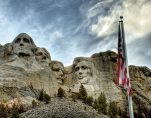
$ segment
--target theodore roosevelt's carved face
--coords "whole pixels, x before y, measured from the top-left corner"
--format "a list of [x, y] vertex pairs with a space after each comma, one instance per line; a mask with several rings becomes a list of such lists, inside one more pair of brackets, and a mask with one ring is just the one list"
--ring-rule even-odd
[[58, 62], [57, 64], [57, 62], [52, 65], [52, 69], [55, 75], [56, 79], [57, 79], [59, 84], [62, 84], [63, 82], [64, 68], [62, 64]]
[[28, 56], [32, 54], [32, 47], [35, 47], [35, 45], [32, 39], [29, 35], [25, 33], [22, 33], [18, 35], [14, 40], [12, 44], [13, 44], [13, 52], [18, 55], [28, 55]]
[[91, 69], [89, 68], [91, 68], [89, 63], [91, 62], [86, 61], [82, 61], [78, 63], [77, 64], [75, 67], [75, 73], [76, 77], [80, 80], [84, 79], [88, 81], [87, 79], [91, 77], [92, 75]]

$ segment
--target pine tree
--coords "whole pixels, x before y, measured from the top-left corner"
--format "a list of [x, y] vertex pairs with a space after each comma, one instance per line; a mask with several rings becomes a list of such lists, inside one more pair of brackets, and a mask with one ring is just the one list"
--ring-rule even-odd
[[4, 103], [0, 103], [0, 118], [7, 118], [8, 116], [8, 111], [9, 111], [8, 107], [6, 107]]
[[98, 106], [98, 101], [95, 99], [93, 104], [93, 108], [97, 110]]
[[65, 91], [60, 87], [58, 90], [57, 97], [61, 97], [59, 98], [65, 97]]
[[79, 98], [81, 99], [85, 99], [86, 96], [87, 98], [87, 92], [83, 85], [81, 84], [79, 91]]
[[93, 101], [93, 97], [92, 96], [88, 96], [84, 99], [84, 103], [89, 105], [92, 106]]
[[75, 94], [71, 94], [71, 97], [74, 102], [76, 102], [77, 96]]
[[44, 95], [44, 100], [47, 105], [51, 99], [51, 98], [46, 92]]
[[99, 97], [98, 96], [97, 105], [98, 112], [100, 112], [104, 114], [107, 114], [107, 107], [106, 98], [104, 93], [101, 93]]
[[15, 104], [13, 104], [12, 109], [12, 113], [10, 114], [12, 114], [11, 118], [19, 118], [19, 106]]
[[32, 102], [32, 106], [34, 109], [37, 105], [36, 99], [35, 101], [33, 98]]
[[117, 118], [118, 116], [117, 117], [118, 113], [118, 109], [119, 110], [116, 103], [115, 102], [111, 102], [109, 106], [109, 108], [108, 112], [111, 117], [112, 118]]
[[44, 99], [44, 90], [42, 88], [39, 94], [38, 99], [39, 101], [43, 101]]

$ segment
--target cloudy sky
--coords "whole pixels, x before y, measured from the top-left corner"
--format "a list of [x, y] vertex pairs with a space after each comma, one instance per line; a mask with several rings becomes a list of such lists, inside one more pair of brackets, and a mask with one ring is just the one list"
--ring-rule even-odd
[[95, 53], [110, 50], [117, 51], [117, 32], [119, 16], [122, 15], [124, 16], [124, 21], [126, 38], [128, 58], [129, 64], [137, 65], [142, 66], [147, 66], [151, 68], [151, 8], [151, 0], [0, 0], [0, 44], [5, 45], [3, 44], [11, 42], [20, 32], [25, 32], [31, 36], [38, 47], [45, 47], [50, 53], [53, 60], [57, 60], [62, 61], [64, 65], [68, 65], [72, 64], [74, 57], [83, 56], [89, 56]]

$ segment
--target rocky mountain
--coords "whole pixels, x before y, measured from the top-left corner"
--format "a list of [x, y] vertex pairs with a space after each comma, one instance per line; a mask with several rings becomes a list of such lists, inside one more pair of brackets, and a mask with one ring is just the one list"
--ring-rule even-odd
[[50, 94], [55, 94], [58, 88], [58, 83], [56, 79], [55, 80], [55, 76], [50, 67], [51, 58], [49, 52], [44, 48], [40, 48], [35, 45], [31, 37], [24, 33], [20, 33], [13, 41], [13, 42], [0, 47], [1, 52], [0, 57], [0, 80], [1, 94], [0, 99], [3, 100], [10, 100], [14, 98], [19, 98], [24, 102], [30, 104], [31, 104], [32, 99], [36, 97], [36, 94], [32, 91], [30, 87], [34, 87], [34, 90], [39, 90], [43, 89], [49, 93]]
[[[125, 90], [119, 87], [115, 84], [116, 74], [116, 61], [117, 53], [110, 51], [97, 53], [92, 55], [91, 57], [76, 57], [74, 60], [72, 65], [68, 67], [64, 67], [63, 63], [55, 60], [51, 60], [50, 54], [45, 48], [41, 48], [36, 46], [33, 40], [29, 35], [25, 33], [21, 33], [10, 43], [3, 45], [5, 46], [0, 45], [0, 102], [4, 102], [4, 100], [8, 104], [17, 99], [18, 100], [25, 105], [30, 106], [32, 105], [32, 101], [36, 99], [39, 95], [40, 91], [43, 90], [53, 98], [55, 103], [51, 102], [51, 105], [53, 105], [53, 109], [52, 111], [56, 108], [55, 113], [59, 112], [58, 109], [61, 105], [64, 106], [62, 114], [70, 112], [69, 104], [71, 104], [72, 112], [83, 113], [85, 114], [83, 110], [77, 109], [77, 107], [65, 100], [63, 105], [56, 99], [58, 88], [63, 88], [65, 92], [65, 99], [69, 98], [73, 95], [77, 95], [79, 92], [80, 86], [83, 85], [87, 92], [88, 96], [92, 96], [95, 100], [99, 97], [101, 93], [104, 93], [107, 101], [107, 109], [110, 103], [115, 102], [117, 106], [123, 110], [127, 111], [127, 99]], [[135, 117], [139, 117], [140, 115], [147, 118], [151, 115], [151, 69], [145, 67], [129, 66], [130, 75], [133, 93], [133, 101]], [[28, 114], [37, 113], [42, 115], [44, 109], [49, 112], [52, 107], [49, 105], [38, 108], [34, 111], [34, 110], [27, 111], [23, 116], [28, 116]], [[53, 112], [52, 114], [46, 114], [49, 116], [53, 116]], [[84, 114], [82, 118], [87, 118]], [[91, 112], [93, 108], [89, 108]], [[87, 111], [86, 114], [90, 114]], [[61, 104], [60, 106], [57, 105]]]
[[[138, 114], [145, 114], [147, 118], [151, 116], [151, 93], [150, 95], [151, 89], [151, 69], [147, 68], [147, 67], [129, 66], [129, 70], [130, 74], [132, 89], [132, 94], [134, 110], [135, 117], [142, 117], [137, 115]], [[109, 51], [106, 52], [103, 52], [95, 54], [94, 53], [91, 57], [94, 62], [94, 63], [98, 69], [99, 70], [103, 73], [105, 73], [102, 75], [105, 75], [105, 78], [111, 78], [109, 79], [115, 81], [116, 77], [116, 57], [117, 57], [116, 53]], [[126, 104], [126, 98], [123, 99]], [[112, 91], [113, 91], [113, 87], [109, 90]], [[120, 95], [123, 95], [123, 91], [122, 94]], [[120, 89], [122, 90], [121, 87]]]

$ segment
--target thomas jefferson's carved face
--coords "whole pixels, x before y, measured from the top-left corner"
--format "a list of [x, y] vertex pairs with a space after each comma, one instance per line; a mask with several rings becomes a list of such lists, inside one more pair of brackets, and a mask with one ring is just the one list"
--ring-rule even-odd
[[53, 70], [57, 80], [58, 80], [59, 85], [60, 84], [64, 83], [63, 82], [64, 68], [62, 64], [58, 63], [54, 63], [56, 64], [53, 64], [52, 69]]
[[34, 46], [35, 46], [30, 36], [24, 33], [19, 34], [14, 40], [13, 43], [13, 52], [19, 55], [31, 55], [32, 53], [31, 47], [32, 48]]
[[50, 59], [49, 53], [43, 48], [37, 48], [36, 53], [35, 51], [36, 59], [39, 61], [45, 61], [46, 59]]
[[89, 62], [87, 61], [82, 61], [78, 63], [75, 67], [75, 73], [76, 77], [80, 80], [85, 78], [89, 78], [90, 77], [92, 72], [91, 71], [90, 67], [89, 66]]

